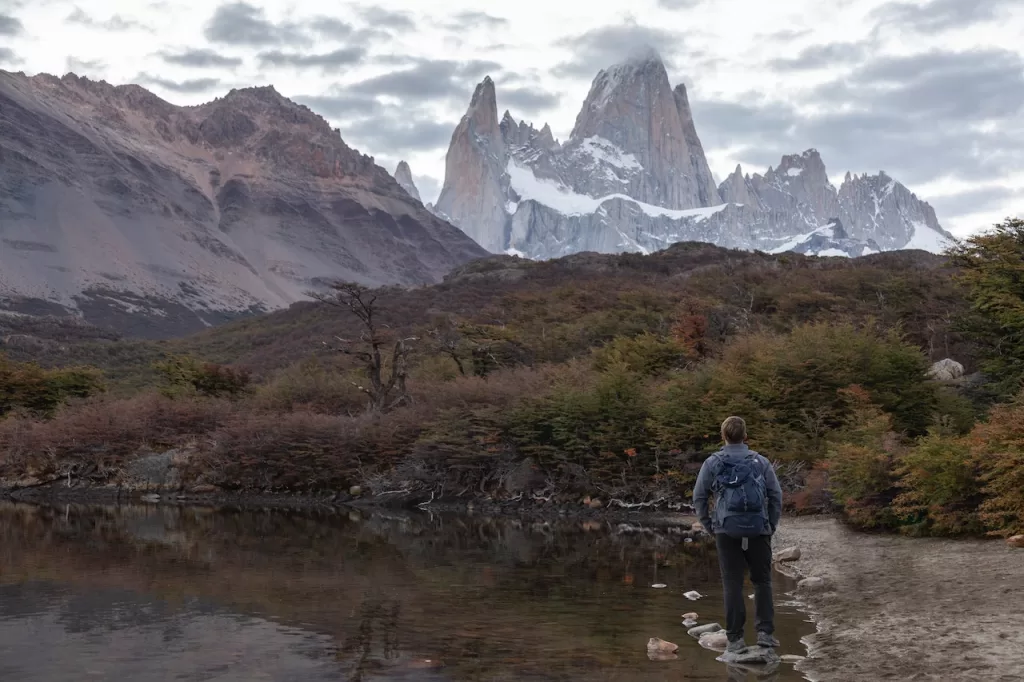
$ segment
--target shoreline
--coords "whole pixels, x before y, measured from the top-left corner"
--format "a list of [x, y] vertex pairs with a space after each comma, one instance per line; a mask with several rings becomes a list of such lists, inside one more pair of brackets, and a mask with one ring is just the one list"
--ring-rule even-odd
[[835, 517], [785, 518], [778, 531], [776, 550], [795, 546], [801, 549], [800, 561], [775, 565], [779, 571], [793, 578], [822, 577], [832, 584], [824, 590], [796, 589], [792, 597], [814, 621], [817, 632], [802, 639], [809, 653], [795, 668], [813, 682], [852, 680], [1018, 680], [1024, 672], [1024, 609], [1024, 552], [997, 540], [916, 538], [858, 533], [842, 526]]
[[394, 498], [356, 497], [342, 493], [315, 495], [290, 494], [242, 494], [219, 491], [193, 492], [168, 489], [153, 490], [89, 486], [65, 488], [59, 483], [36, 487], [0, 486], [0, 500], [41, 505], [77, 504], [82, 505], [144, 505], [186, 507], [214, 507], [223, 509], [293, 511], [320, 511], [332, 513], [359, 512], [373, 513], [397, 512], [463, 514], [473, 516], [515, 517], [526, 520], [549, 521], [588, 521], [627, 524], [631, 522], [642, 523], [644, 528], [666, 529], [683, 537], [698, 537], [702, 532], [692, 531], [692, 525], [697, 520], [691, 506], [683, 505], [632, 509], [613, 506], [594, 508], [584, 505], [538, 500], [476, 500], [454, 502], [442, 500], [422, 501], [418, 498]]

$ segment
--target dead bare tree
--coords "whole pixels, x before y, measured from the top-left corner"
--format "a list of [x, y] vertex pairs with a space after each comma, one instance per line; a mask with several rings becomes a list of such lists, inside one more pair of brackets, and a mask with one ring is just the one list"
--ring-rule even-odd
[[356, 358], [361, 362], [367, 378], [367, 386], [352, 383], [369, 398], [369, 409], [380, 412], [386, 412], [412, 402], [407, 389], [409, 343], [418, 340], [416, 337], [400, 338], [387, 326], [378, 321], [378, 295], [372, 290], [356, 283], [339, 282], [331, 285], [332, 292], [312, 294], [315, 299], [333, 307], [346, 309], [359, 320], [362, 330], [358, 339], [335, 338], [339, 345], [333, 348], [339, 352]]

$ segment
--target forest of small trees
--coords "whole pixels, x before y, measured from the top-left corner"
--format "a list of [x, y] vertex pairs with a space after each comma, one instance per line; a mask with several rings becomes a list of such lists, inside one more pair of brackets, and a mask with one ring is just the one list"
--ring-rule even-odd
[[[42, 481], [77, 470], [105, 472], [111, 482], [139, 452], [176, 448], [187, 482], [233, 492], [321, 493], [359, 487], [371, 494], [410, 501], [483, 499], [575, 504], [584, 498], [627, 507], [654, 506], [687, 497], [700, 464], [718, 445], [718, 425], [730, 413], [745, 417], [753, 446], [778, 464], [791, 513], [838, 508], [852, 525], [918, 534], [1003, 534], [1024, 532], [1024, 221], [1012, 219], [958, 244], [943, 258], [907, 251], [851, 260], [733, 252], [706, 245], [680, 244], [653, 256], [584, 254], [544, 264], [501, 257], [471, 264], [438, 286], [407, 290], [339, 283], [312, 303], [156, 347], [99, 342], [75, 350], [100, 369], [0, 360], [0, 476], [7, 481]], [[965, 366], [964, 376], [938, 380], [928, 373], [933, 363], [948, 357]]]

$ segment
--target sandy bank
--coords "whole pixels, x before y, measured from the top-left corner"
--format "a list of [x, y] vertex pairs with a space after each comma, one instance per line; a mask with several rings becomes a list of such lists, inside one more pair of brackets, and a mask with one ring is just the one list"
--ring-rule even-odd
[[802, 559], [783, 568], [807, 576], [821, 576], [834, 580], [834, 590], [819, 594], [800, 594], [818, 623], [819, 633], [810, 638], [811, 656], [797, 667], [812, 679], [825, 681], [906, 680], [1024, 680], [1024, 550], [1011, 548], [999, 541], [918, 539], [854, 533], [830, 518], [784, 519], [776, 538], [776, 549], [794, 545], [801, 547]]

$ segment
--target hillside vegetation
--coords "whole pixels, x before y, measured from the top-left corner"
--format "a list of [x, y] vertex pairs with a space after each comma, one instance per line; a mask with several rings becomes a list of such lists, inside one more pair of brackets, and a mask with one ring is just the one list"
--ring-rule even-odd
[[[1024, 523], [1024, 404], [1017, 396], [1024, 371], [1024, 289], [1024, 221], [1010, 220], [939, 257], [921, 252], [886, 253], [853, 260], [740, 252], [687, 242], [649, 256], [581, 254], [546, 263], [497, 256], [463, 266], [436, 287], [370, 290], [339, 284], [336, 295], [162, 344], [119, 340], [57, 322], [8, 320], [8, 367], [42, 376], [41, 382], [7, 388], [6, 417], [0, 424], [0, 472], [7, 481], [37, 484], [56, 479], [117, 484], [139, 453], [172, 450], [186, 484], [242, 493], [346, 491], [356, 484], [367, 494], [411, 501], [500, 500], [654, 506], [686, 496], [702, 460], [718, 446], [718, 424], [731, 413], [748, 419], [752, 446], [779, 463], [791, 510], [815, 510], [837, 503], [852, 523], [922, 533], [1020, 532]], [[90, 378], [97, 367], [107, 379], [60, 395], [61, 409], [39, 410], [32, 401], [65, 374]], [[931, 364], [948, 357], [965, 366], [965, 376], [942, 381], [929, 376]]]

